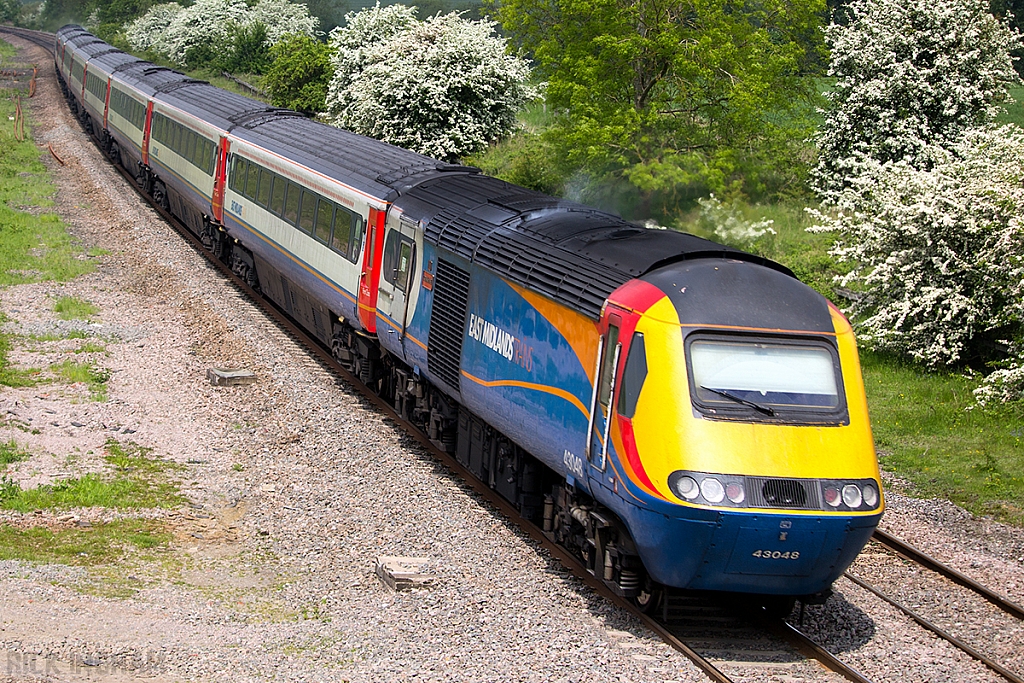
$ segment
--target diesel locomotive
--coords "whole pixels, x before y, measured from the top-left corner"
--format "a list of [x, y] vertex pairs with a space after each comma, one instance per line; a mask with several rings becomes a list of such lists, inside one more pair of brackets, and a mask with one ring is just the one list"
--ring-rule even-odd
[[577, 556], [615, 591], [650, 608], [662, 587], [757, 594], [767, 601], [820, 598], [860, 551], [879, 521], [884, 506], [854, 334], [839, 310], [777, 263], [684, 233], [636, 226], [613, 214], [515, 186], [464, 166], [447, 164], [216, 88], [118, 51], [78, 26], [60, 29], [53, 47], [57, 72], [70, 107], [112, 162], [130, 170], [143, 190], [198, 235], [209, 249], [332, 350], [336, 358], [480, 478]]

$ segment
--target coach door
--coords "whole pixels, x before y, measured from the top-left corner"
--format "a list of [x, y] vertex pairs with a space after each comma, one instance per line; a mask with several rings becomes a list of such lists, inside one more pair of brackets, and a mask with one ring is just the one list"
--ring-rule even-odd
[[587, 454], [590, 465], [600, 471], [605, 471], [609, 441], [611, 437], [612, 401], [615, 391], [615, 380], [621, 352], [621, 345], [619, 341], [619, 332], [622, 322], [620, 315], [613, 313], [608, 313], [605, 318], [603, 332], [600, 338], [589, 422], [588, 450]]
[[409, 294], [415, 270], [416, 250], [415, 234], [416, 224], [402, 217], [399, 221], [398, 230], [392, 225], [388, 227], [384, 245], [381, 279], [379, 288], [378, 309], [385, 318], [384, 322], [388, 328], [387, 333], [404, 335], [405, 324], [409, 313]]

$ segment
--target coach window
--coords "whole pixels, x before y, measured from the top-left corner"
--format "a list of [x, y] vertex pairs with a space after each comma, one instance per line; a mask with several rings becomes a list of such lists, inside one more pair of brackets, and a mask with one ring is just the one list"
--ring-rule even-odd
[[285, 212], [283, 218], [292, 225], [298, 225], [298, 216], [301, 188], [294, 183], [288, 183], [285, 205]]
[[349, 259], [351, 225], [353, 217], [352, 213], [341, 207], [337, 207], [331, 245], [332, 249]]
[[195, 156], [197, 144], [197, 137], [193, 132], [186, 129], [185, 136], [185, 143], [182, 155], [188, 163], [192, 163]]
[[245, 164], [246, 160], [240, 156], [234, 155], [232, 159], [231, 173], [229, 183], [230, 189], [241, 194], [243, 190], [245, 172], [246, 174]]
[[313, 232], [315, 211], [317, 195], [303, 188], [302, 192], [299, 227], [304, 231], [311, 234]]
[[255, 162], [250, 161], [248, 165], [247, 180], [244, 193], [247, 198], [255, 200], [257, 192], [258, 177], [260, 168]]
[[259, 183], [257, 193], [257, 202], [262, 206], [266, 207], [270, 204], [271, 186], [273, 175], [271, 172], [265, 169], [260, 169]]
[[271, 197], [269, 209], [276, 215], [281, 216], [284, 210], [284, 203], [286, 190], [289, 182], [280, 176], [274, 175], [271, 193]]
[[331, 238], [331, 229], [334, 218], [334, 205], [326, 199], [320, 198], [318, 205], [315, 226], [315, 237], [325, 244], [330, 244]]

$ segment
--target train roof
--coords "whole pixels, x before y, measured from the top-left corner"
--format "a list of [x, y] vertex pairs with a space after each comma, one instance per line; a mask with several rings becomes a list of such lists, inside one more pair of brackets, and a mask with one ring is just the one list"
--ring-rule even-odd
[[535, 192], [483, 175], [440, 176], [417, 185], [395, 203], [424, 225], [425, 238], [440, 248], [448, 250], [503, 277], [597, 320], [607, 296], [625, 282], [677, 261], [704, 258], [725, 258], [761, 264], [792, 277], [791, 270], [766, 259], [683, 232], [637, 226], [617, 215]]
[[246, 121], [281, 110], [256, 100], [215, 87], [205, 81], [183, 81], [178, 86], [168, 86], [156, 95], [156, 99], [179, 108], [197, 118], [227, 131]]
[[157, 66], [145, 61], [140, 61], [134, 64], [128, 65], [117, 72], [117, 78], [148, 96], [152, 96], [172, 85], [184, 82], [195, 82], [185, 74], [166, 67]]
[[90, 66], [97, 65], [107, 73], [111, 73], [123, 70], [129, 68], [132, 64], [137, 64], [143, 61], [134, 56], [119, 50], [112, 50], [112, 51], [98, 54], [89, 61]]
[[360, 191], [383, 200], [392, 200], [405, 189], [414, 185], [421, 179], [440, 174], [475, 172], [477, 170], [443, 163], [417, 153], [304, 118], [299, 118], [293, 111], [278, 111], [243, 123], [232, 132], [239, 137], [287, 157], [316, 171], [332, 177]]

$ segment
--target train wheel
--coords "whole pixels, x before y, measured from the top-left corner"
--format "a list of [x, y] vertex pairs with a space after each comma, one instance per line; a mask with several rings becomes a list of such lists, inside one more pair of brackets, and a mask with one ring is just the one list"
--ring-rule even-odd
[[109, 146], [107, 154], [110, 161], [116, 165], [120, 165], [120, 154], [119, 147], [117, 143], [112, 141]]
[[166, 211], [170, 210], [169, 201], [165, 185], [161, 181], [157, 180], [153, 185], [152, 195], [154, 202]]
[[630, 598], [630, 601], [640, 609], [644, 614], [651, 614], [659, 607], [664, 597], [664, 588], [659, 584], [651, 580], [649, 576], [645, 578], [644, 586], [636, 596]]

